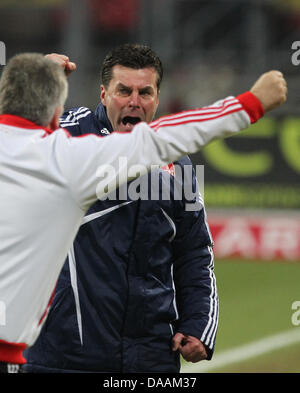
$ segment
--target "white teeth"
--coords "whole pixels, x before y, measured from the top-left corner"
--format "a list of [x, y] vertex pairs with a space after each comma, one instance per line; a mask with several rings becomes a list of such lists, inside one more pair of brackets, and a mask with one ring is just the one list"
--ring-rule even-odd
[[128, 129], [132, 129], [133, 127], [134, 126], [130, 123], [126, 123], [125, 127]]

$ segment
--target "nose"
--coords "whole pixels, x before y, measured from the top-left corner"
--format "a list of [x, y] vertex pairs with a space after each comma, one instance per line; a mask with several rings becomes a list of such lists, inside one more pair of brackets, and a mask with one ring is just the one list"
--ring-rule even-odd
[[140, 97], [138, 92], [132, 92], [129, 99], [129, 104], [128, 102], [129, 107], [134, 108], [139, 108], [140, 106]]

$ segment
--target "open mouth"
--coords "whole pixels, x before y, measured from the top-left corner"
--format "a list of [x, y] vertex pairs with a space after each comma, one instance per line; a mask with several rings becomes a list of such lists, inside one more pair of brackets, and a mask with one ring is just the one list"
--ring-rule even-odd
[[141, 118], [138, 117], [126, 116], [122, 119], [122, 123], [125, 125], [128, 124], [128, 123], [132, 125], [136, 125], [137, 123], [141, 122]]

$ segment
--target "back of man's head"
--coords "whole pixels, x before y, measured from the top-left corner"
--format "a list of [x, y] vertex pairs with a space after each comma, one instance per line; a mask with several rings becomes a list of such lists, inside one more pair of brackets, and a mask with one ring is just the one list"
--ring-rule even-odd
[[109, 52], [105, 58], [103, 62], [101, 72], [102, 83], [107, 89], [110, 82], [113, 77], [113, 66], [118, 65], [134, 69], [151, 68], [155, 69], [157, 76], [157, 89], [159, 90], [163, 75], [163, 67], [160, 59], [154, 51], [150, 47], [146, 45], [136, 44], [123, 44], [123, 45], [116, 47]]
[[67, 80], [62, 68], [57, 64], [38, 53], [24, 53], [12, 57], [4, 68], [0, 81], [0, 114], [10, 114], [22, 117], [42, 126], [47, 126], [51, 121], [58, 107], [63, 107], [67, 96], [68, 88]]

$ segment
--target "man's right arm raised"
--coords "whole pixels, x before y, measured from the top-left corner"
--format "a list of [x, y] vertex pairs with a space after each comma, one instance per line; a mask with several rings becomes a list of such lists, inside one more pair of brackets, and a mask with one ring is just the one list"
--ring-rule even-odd
[[108, 136], [102, 137], [91, 135], [67, 138], [65, 134], [61, 132], [61, 137], [65, 141], [60, 145], [63, 150], [59, 154], [63, 161], [67, 160], [65, 168], [74, 193], [80, 206], [85, 209], [98, 198], [99, 199], [124, 183], [148, 172], [152, 165], [164, 165], [177, 160], [184, 155], [195, 153], [214, 139], [224, 138], [234, 134], [248, 127], [260, 119], [264, 113], [277, 107], [285, 101], [287, 92], [286, 83], [281, 73], [272, 71], [259, 78], [250, 91], [235, 97], [229, 97], [209, 106], [162, 117], [149, 124], [143, 123], [137, 124], [130, 133], [124, 133], [114, 132]]

